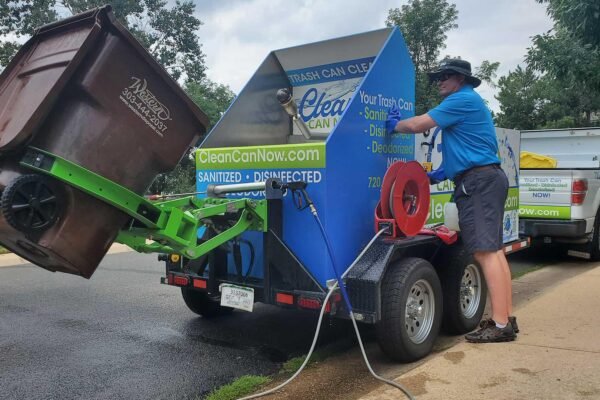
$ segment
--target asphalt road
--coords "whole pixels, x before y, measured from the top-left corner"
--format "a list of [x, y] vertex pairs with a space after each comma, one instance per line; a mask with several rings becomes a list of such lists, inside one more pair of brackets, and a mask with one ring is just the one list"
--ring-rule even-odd
[[[154, 255], [144, 255], [131, 252], [107, 256], [91, 280], [60, 273], [51, 273], [31, 265], [0, 268], [0, 399], [200, 399], [211, 390], [246, 374], [269, 374], [277, 371], [287, 358], [306, 353], [311, 341], [316, 322], [316, 314], [262, 305], [257, 305], [254, 313], [236, 311], [231, 315], [209, 321], [197, 316], [187, 309], [177, 288], [158, 284], [163, 268]], [[535, 266], [557, 263], [560, 259], [549, 253], [527, 251], [510, 257], [512, 271], [527, 270]], [[325, 325], [325, 343], [349, 331]], [[385, 357], [374, 356], [378, 368], [393, 367]], [[454, 338], [442, 338], [436, 347], [443, 348]]]
[[[179, 289], [158, 284], [163, 268], [154, 255], [121, 253], [107, 256], [91, 280], [60, 273], [51, 273], [31, 264], [0, 268], [0, 399], [199, 399], [212, 390], [245, 374], [268, 374], [278, 371], [282, 362], [293, 356], [305, 354], [310, 345], [317, 315], [258, 304], [254, 313], [236, 311], [231, 315], [209, 320], [197, 316], [184, 305]], [[330, 339], [340, 332], [332, 327], [328, 332]]]

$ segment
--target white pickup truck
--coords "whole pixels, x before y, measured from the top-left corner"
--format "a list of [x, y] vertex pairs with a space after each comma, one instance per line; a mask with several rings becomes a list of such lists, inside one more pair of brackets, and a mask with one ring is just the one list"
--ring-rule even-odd
[[[600, 189], [600, 128], [579, 128], [560, 130], [526, 131], [521, 132], [521, 151], [533, 153], [549, 157], [549, 159], [538, 158], [537, 163], [534, 154], [532, 163], [524, 163], [524, 152], [521, 159], [520, 180], [519, 233], [547, 243], [560, 243], [567, 244], [568, 254], [593, 260], [600, 260]], [[555, 167], [548, 166], [555, 162]]]

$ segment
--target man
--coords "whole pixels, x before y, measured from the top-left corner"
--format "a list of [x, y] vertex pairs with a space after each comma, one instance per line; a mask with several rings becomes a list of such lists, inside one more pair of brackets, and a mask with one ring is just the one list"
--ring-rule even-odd
[[458, 59], [445, 59], [435, 71], [428, 73], [430, 80], [437, 83], [440, 95], [445, 98], [438, 106], [425, 114], [402, 120], [398, 108], [391, 110], [385, 125], [388, 133], [400, 132], [405, 133], [423, 132], [436, 126], [443, 130], [442, 152], [442, 167], [428, 174], [432, 184], [451, 178], [455, 183], [454, 197], [458, 210], [462, 241], [465, 246], [482, 268], [491, 298], [492, 319], [481, 322], [481, 329], [466, 335], [467, 341], [479, 343], [511, 341], [516, 338], [516, 318], [512, 316], [512, 293], [510, 269], [503, 251], [502, 224], [505, 203], [508, 191], [508, 179], [500, 167], [495, 130], [490, 112], [482, 99], [474, 90], [482, 82], [472, 74], [470, 62]]

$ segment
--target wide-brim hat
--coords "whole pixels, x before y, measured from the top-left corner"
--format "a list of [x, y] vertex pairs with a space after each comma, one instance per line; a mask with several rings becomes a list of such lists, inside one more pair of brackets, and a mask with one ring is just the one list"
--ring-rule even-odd
[[471, 64], [467, 61], [459, 59], [445, 59], [440, 63], [436, 69], [432, 71], [427, 73], [431, 82], [435, 81], [438, 78], [443, 74], [452, 71], [465, 76], [465, 81], [470, 84], [475, 88], [481, 84], [481, 80], [473, 75], [471, 71]]

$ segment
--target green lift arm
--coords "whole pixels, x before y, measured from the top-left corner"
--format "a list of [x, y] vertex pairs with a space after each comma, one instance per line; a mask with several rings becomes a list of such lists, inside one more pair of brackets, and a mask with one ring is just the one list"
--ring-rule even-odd
[[[150, 201], [128, 189], [63, 158], [40, 149], [29, 147], [21, 161], [21, 165], [52, 177], [84, 192], [126, 213], [137, 222], [122, 230], [115, 241], [124, 244], [139, 252], [146, 253], [158, 252], [165, 253], [179, 253], [190, 259], [198, 258], [248, 230], [267, 232], [267, 200], [213, 198], [209, 197], [201, 199], [191, 196], [165, 201]], [[197, 242], [198, 229], [211, 223], [211, 217], [226, 215], [237, 215], [237, 221], [232, 227], [201, 243]]]

